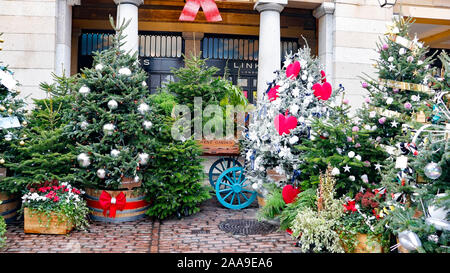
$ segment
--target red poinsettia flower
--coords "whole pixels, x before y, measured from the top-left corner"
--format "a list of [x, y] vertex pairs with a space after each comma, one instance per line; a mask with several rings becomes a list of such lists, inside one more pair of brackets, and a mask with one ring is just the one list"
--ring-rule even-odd
[[350, 200], [352, 201], [348, 201], [347, 204], [342, 205], [345, 207], [345, 208], [347, 212], [349, 211], [352, 212], [358, 211], [357, 210], [355, 206], [355, 202], [356, 204], [355, 200]]

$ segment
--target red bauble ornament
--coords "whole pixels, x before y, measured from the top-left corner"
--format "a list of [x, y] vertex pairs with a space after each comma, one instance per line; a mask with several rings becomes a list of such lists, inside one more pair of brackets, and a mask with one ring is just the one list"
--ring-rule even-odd
[[314, 91], [314, 95], [320, 100], [328, 100], [330, 97], [332, 93], [332, 88], [330, 83], [326, 82], [322, 83], [324, 84], [317, 83], [312, 86], [312, 88]]
[[320, 71], [322, 78], [321, 82], [322, 80], [322, 83], [327, 82], [326, 75], [324, 71], [322, 70]]
[[300, 189], [298, 188], [296, 188], [292, 185], [287, 185], [283, 187], [282, 194], [283, 199], [286, 204], [288, 204], [294, 202], [298, 194], [300, 193]]
[[275, 87], [271, 88], [267, 94], [269, 99], [269, 101], [273, 101], [277, 99], [275, 98], [278, 98], [278, 88], [281, 86], [277, 85]]
[[286, 70], [286, 76], [291, 79], [295, 79], [298, 75], [300, 71], [301, 67], [299, 61], [297, 61], [289, 65], [288, 66]]
[[294, 116], [289, 116], [288, 116], [287, 112], [286, 115], [280, 114], [276, 116], [274, 122], [275, 126], [280, 136], [284, 133], [289, 134], [291, 130], [296, 128], [297, 126], [297, 118]]

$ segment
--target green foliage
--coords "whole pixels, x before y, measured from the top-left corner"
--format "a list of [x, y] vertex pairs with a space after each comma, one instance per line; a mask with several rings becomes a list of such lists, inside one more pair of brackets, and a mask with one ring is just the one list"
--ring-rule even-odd
[[174, 141], [171, 135], [170, 129], [174, 121], [169, 112], [167, 106], [173, 104], [173, 96], [162, 93], [151, 97], [151, 104], [153, 116], [153, 128], [157, 134], [152, 138], [148, 139], [147, 144], [152, 148], [150, 156], [151, 160], [143, 178], [143, 187], [146, 189], [148, 198], [152, 204], [150, 208], [146, 213], [150, 216], [154, 216], [161, 219], [166, 218], [176, 213], [183, 214], [192, 214], [199, 211], [198, 205], [202, 202], [210, 198], [209, 192], [206, 187], [201, 184], [205, 178], [200, 156], [203, 152], [196, 142], [192, 140], [180, 141]]
[[[71, 102], [73, 98], [66, 89], [67, 83], [71, 79], [64, 77], [58, 77], [54, 74], [55, 83], [51, 84], [42, 83], [41, 88], [49, 94], [47, 99], [34, 100], [35, 107], [28, 118], [28, 126], [22, 130], [22, 143], [12, 143], [11, 145], [15, 151], [14, 158], [11, 162], [5, 164], [9, 170], [8, 177], [0, 181], [0, 189], [12, 193], [19, 193], [24, 190], [26, 186], [35, 183], [40, 183], [44, 181], [56, 179], [60, 181], [72, 181], [74, 178], [74, 174], [71, 169], [74, 164], [75, 158], [72, 152], [74, 148], [66, 137], [63, 136], [63, 129], [67, 122], [63, 113], [71, 110]], [[63, 89], [66, 95], [62, 96], [56, 96], [50, 95], [55, 91], [62, 92]]]
[[336, 182], [331, 173], [331, 167], [329, 166], [325, 174], [321, 174], [319, 178], [320, 182], [317, 194], [317, 207], [304, 207], [299, 210], [292, 223], [292, 235], [299, 240], [300, 249], [304, 252], [344, 252], [340, 240], [339, 235], [337, 231], [339, 227], [339, 220], [343, 214], [342, 200], [335, 199], [335, 186]]
[[[6, 224], [4, 219], [0, 215], [0, 249], [6, 245], [6, 235], [5, 237], [6, 231]], [[1, 200], [0, 203], [1, 205]]]
[[169, 93], [165, 92], [159, 92], [161, 93], [154, 94], [150, 96], [150, 100], [154, 103], [158, 105], [163, 110], [164, 114], [168, 116], [171, 115], [173, 107], [176, 105], [176, 97], [173, 95]]
[[[308, 139], [303, 139], [300, 145], [295, 147], [300, 153], [301, 162], [299, 168], [303, 171], [299, 179], [302, 188], [309, 188], [318, 184], [320, 172], [324, 172], [329, 164], [339, 170], [339, 174], [335, 175], [336, 183], [337, 196], [353, 196], [359, 191], [361, 187], [375, 187], [379, 184], [381, 177], [379, 171], [375, 169], [375, 164], [383, 162], [388, 154], [380, 147], [378, 142], [372, 138], [370, 131], [360, 127], [348, 117], [349, 106], [342, 104], [333, 108], [334, 115], [329, 118], [318, 118], [314, 119], [311, 125], [312, 137]], [[361, 177], [366, 174], [370, 183], [365, 183]], [[359, 131], [351, 131], [355, 127], [359, 127]], [[347, 166], [351, 168], [347, 171], [343, 168]], [[349, 153], [354, 153], [353, 157], [349, 157]], [[358, 155], [362, 158], [357, 159]]]
[[271, 186], [271, 190], [270, 190], [268, 195], [264, 197], [265, 201], [265, 205], [258, 211], [258, 219], [260, 220], [265, 219], [269, 219], [269, 220], [273, 219], [281, 214], [286, 205], [283, 199], [282, 195], [282, 191], [280, 188], [273, 185], [269, 185]]
[[299, 193], [296, 200], [290, 204], [286, 204], [286, 206], [283, 210], [280, 217], [280, 230], [292, 229], [292, 224], [299, 211], [300, 211], [306, 208], [310, 208], [315, 207], [317, 199], [316, 192], [315, 188], [309, 188]]

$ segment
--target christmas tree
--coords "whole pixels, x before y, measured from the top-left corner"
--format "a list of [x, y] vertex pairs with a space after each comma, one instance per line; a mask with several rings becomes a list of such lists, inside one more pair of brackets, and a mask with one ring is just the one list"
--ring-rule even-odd
[[150, 105], [152, 109], [153, 126], [155, 133], [154, 137], [148, 139], [148, 144], [152, 149], [150, 155], [152, 159], [152, 163], [144, 173], [143, 184], [147, 191], [147, 195], [152, 202], [152, 207], [147, 211], [147, 215], [163, 219], [175, 214], [180, 218], [194, 213], [199, 211], [198, 204], [209, 198], [209, 192], [202, 184], [204, 179], [203, 168], [200, 156], [202, 153], [201, 149], [195, 141], [190, 139], [184, 141], [174, 140], [171, 135], [171, 129], [175, 121], [171, 116], [172, 110], [176, 103], [173, 95], [163, 92], [151, 96]]
[[386, 153], [379, 144], [379, 139], [372, 139], [370, 128], [360, 128], [358, 124], [350, 119], [348, 114], [350, 108], [348, 99], [343, 97], [340, 104], [332, 107], [332, 116], [325, 118], [314, 118], [311, 125], [311, 137], [308, 139], [303, 139], [300, 145], [294, 148], [300, 152], [301, 163], [298, 165], [301, 172], [299, 176], [300, 184], [302, 188], [309, 188], [318, 185], [320, 172], [324, 172], [329, 164], [332, 166], [332, 174], [336, 179], [336, 192], [339, 197], [345, 195], [353, 197], [363, 188], [378, 188], [381, 180], [380, 167], [386, 157]]
[[333, 92], [331, 85], [326, 81], [325, 74], [320, 65], [318, 59], [311, 56], [310, 49], [306, 46], [294, 54], [288, 54], [282, 70], [278, 71], [276, 77], [268, 89], [262, 100], [258, 104], [258, 109], [252, 113], [248, 130], [242, 143], [244, 155], [248, 163], [246, 167], [246, 176], [256, 190], [264, 193], [263, 184], [274, 182], [271, 178], [267, 176], [267, 169], [274, 168], [278, 174], [285, 175], [289, 183], [295, 182], [301, 170], [299, 166], [302, 162], [299, 156], [302, 152], [294, 147], [310, 137], [311, 123], [314, 117], [325, 117], [331, 115], [329, 106], [338, 92]]
[[[0, 61], [0, 168], [13, 161], [15, 156], [15, 148], [18, 144], [23, 143], [23, 135], [22, 130], [28, 123], [25, 118], [24, 111], [24, 101], [18, 97], [19, 93], [19, 87], [18, 82], [14, 79], [13, 72], [6, 66], [2, 66]], [[2, 187], [7, 184], [3, 184], [3, 186], [0, 186], [0, 191], [10, 191], [8, 187]]]
[[433, 96], [433, 91], [430, 87], [431, 83], [431, 65], [433, 57], [425, 57], [429, 49], [417, 40], [416, 36], [413, 40], [409, 35], [409, 30], [413, 19], [394, 19], [385, 36], [377, 45], [380, 56], [376, 64], [378, 79], [367, 77], [361, 85], [368, 90], [369, 95], [365, 100], [363, 107], [358, 113], [361, 125], [365, 128], [371, 128], [371, 137], [379, 141], [390, 155], [381, 167], [383, 172], [382, 185], [386, 187], [389, 193], [402, 193], [398, 197], [405, 201], [406, 195], [411, 193], [413, 189], [409, 182], [413, 177], [413, 170], [407, 165], [408, 157], [415, 157], [418, 153], [416, 144], [411, 142], [411, 129], [420, 127], [426, 121], [432, 110], [427, 101]]
[[140, 181], [145, 166], [151, 163], [149, 155], [148, 139], [153, 137], [152, 124], [152, 110], [149, 105], [149, 91], [145, 82], [147, 75], [138, 62], [137, 54], [131, 55], [125, 53], [121, 48], [123, 37], [123, 31], [129, 22], [123, 23], [116, 28], [111, 17], [111, 24], [116, 31], [111, 48], [94, 54], [94, 67], [82, 69], [83, 75], [75, 85], [75, 99], [72, 105], [72, 111], [68, 112], [70, 122], [66, 129], [67, 136], [77, 143], [76, 155], [79, 165], [76, 169], [77, 173], [77, 180], [87, 187], [113, 189], [121, 189], [123, 178], [132, 179], [136, 182]]
[[9, 170], [9, 176], [0, 181], [0, 187], [5, 188], [14, 193], [21, 193], [29, 185], [46, 181], [51, 181], [55, 179], [61, 181], [72, 181], [74, 177], [71, 168], [75, 161], [75, 156], [71, 153], [74, 148], [68, 140], [63, 135], [64, 126], [67, 124], [64, 113], [71, 110], [71, 103], [72, 97], [69, 93], [69, 87], [74, 79], [53, 75], [55, 82], [51, 84], [43, 83], [40, 86], [43, 91], [47, 93], [47, 99], [34, 100], [35, 107], [28, 119], [28, 126], [22, 130], [22, 140], [18, 143], [10, 144], [14, 152], [14, 158], [11, 162], [5, 163]]

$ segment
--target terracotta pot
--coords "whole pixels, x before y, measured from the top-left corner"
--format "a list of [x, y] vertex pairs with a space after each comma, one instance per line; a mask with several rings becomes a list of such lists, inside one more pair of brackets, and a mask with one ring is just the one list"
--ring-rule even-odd
[[32, 210], [34, 209], [24, 208], [24, 233], [51, 234], [60, 234], [62, 235], [67, 234], [73, 229], [73, 225], [69, 222], [65, 216], [59, 217], [59, 220], [57, 214], [51, 212], [50, 217], [43, 213]]
[[[357, 245], [355, 246], [353, 252], [351, 253], [383, 253], [383, 249], [381, 244], [378, 238], [377, 242], [372, 240], [368, 241], [368, 235], [366, 234], [357, 233], [356, 237], [357, 241]], [[343, 244], [344, 249], [346, 253], [349, 253], [349, 250], [347, 246]]]

